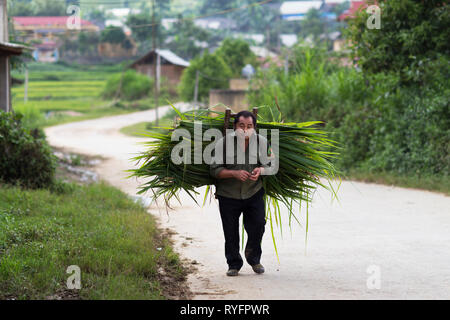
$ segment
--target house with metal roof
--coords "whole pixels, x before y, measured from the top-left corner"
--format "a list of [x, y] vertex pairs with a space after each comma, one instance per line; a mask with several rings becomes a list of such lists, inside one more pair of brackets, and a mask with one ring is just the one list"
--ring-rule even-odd
[[100, 30], [98, 26], [84, 19], [80, 19], [79, 29], [72, 29], [71, 24], [73, 21], [70, 16], [15, 16], [12, 19], [17, 40], [23, 42], [28, 42], [32, 41], [36, 42], [40, 41], [42, 43], [37, 43], [34, 49], [33, 56], [36, 61], [47, 62], [56, 62], [59, 58], [59, 48], [61, 45], [60, 35], [70, 35], [70, 37], [76, 37], [79, 31], [89, 31], [96, 32]]
[[152, 50], [131, 64], [129, 67], [135, 69], [135, 70], [152, 78], [154, 77], [154, 70], [156, 69], [159, 76], [164, 77], [168, 79], [169, 85], [176, 86], [180, 82], [181, 76], [185, 68], [189, 67], [189, 62], [185, 60], [178, 56], [170, 50], [156, 49], [157, 50]]
[[7, 19], [7, 8], [6, 1], [0, 1], [0, 110], [8, 112], [12, 110], [11, 101], [11, 88], [10, 61], [10, 57], [14, 55], [20, 55], [25, 50], [32, 49], [26, 46], [14, 43], [9, 42], [9, 37]]
[[296, 20], [300, 20], [304, 19], [308, 11], [312, 9], [320, 10], [323, 5], [323, 1], [286, 1], [281, 4], [280, 9], [281, 18], [289, 21]]
[[12, 80], [10, 74], [10, 57], [16, 55], [21, 55], [24, 50], [32, 50], [32, 48], [18, 44], [9, 42], [2, 41], [0, 40], [0, 110], [8, 112], [12, 110], [11, 99], [11, 90]]
[[194, 24], [198, 27], [205, 29], [224, 30], [234, 30], [238, 27], [235, 21], [231, 19], [222, 17], [215, 17], [213, 16], [211, 17], [198, 18], [194, 20]]

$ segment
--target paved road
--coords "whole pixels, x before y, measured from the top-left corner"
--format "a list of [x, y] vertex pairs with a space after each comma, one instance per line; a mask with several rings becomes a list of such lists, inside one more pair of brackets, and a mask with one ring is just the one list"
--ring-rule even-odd
[[[182, 205], [175, 203], [168, 216], [165, 209], [154, 205], [148, 211], [155, 216], [163, 228], [169, 228], [174, 231], [175, 247], [181, 256], [195, 262], [198, 271], [190, 275], [188, 280], [195, 299], [450, 299], [450, 198], [440, 194], [424, 191], [348, 181], [343, 181], [339, 191], [339, 202], [331, 201], [331, 195], [325, 190], [318, 190], [309, 211], [309, 225], [308, 242], [305, 249], [305, 229], [295, 224], [291, 231], [285, 226], [282, 237], [275, 227], [280, 263], [276, 259], [268, 223], [263, 243], [262, 262], [266, 268], [266, 274], [256, 276], [248, 265], [244, 265], [239, 277], [229, 278], [225, 274], [227, 268], [224, 256], [224, 241], [216, 199], [211, 198], [203, 208], [198, 207], [187, 195], [181, 194]], [[93, 155], [103, 155], [106, 159], [97, 169], [100, 177], [131, 195], [135, 195], [139, 184], [144, 180], [125, 179], [125, 170], [136, 166], [129, 159], [143, 150], [146, 139], [121, 135], [120, 127], [143, 121], [153, 121], [155, 112], [151, 110], [60, 125], [45, 130], [51, 145], [65, 148], [70, 151]], [[162, 107], [160, 115], [170, 108]], [[305, 215], [304, 210], [301, 214], [304, 223]], [[198, 199], [203, 199], [204, 189]]]

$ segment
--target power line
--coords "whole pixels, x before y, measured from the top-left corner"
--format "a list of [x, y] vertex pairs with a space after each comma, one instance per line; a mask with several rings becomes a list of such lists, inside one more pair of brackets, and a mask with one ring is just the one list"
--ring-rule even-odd
[[198, 71], [199, 75], [200, 75], [204, 78], [208, 79], [209, 80], [222, 82], [220, 81], [227, 81], [231, 79], [229, 78], [215, 78], [207, 75], [200, 71]]

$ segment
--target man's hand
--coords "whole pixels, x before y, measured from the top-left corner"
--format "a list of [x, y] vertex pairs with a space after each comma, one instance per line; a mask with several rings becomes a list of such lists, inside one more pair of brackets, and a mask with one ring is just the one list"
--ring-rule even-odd
[[241, 181], [246, 181], [251, 175], [248, 171], [244, 170], [235, 170], [234, 172], [233, 170], [234, 178], [235, 178]]
[[251, 174], [249, 178], [250, 178], [250, 180], [256, 181], [259, 177], [262, 171], [262, 168], [260, 167], [258, 167], [254, 169]]

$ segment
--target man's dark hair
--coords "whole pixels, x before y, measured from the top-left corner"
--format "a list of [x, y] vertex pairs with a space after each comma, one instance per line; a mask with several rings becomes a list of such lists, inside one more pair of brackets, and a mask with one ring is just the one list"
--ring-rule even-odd
[[234, 119], [234, 127], [237, 124], [241, 116], [245, 118], [251, 117], [253, 122], [253, 126], [256, 127], [256, 119], [255, 115], [251, 112], [246, 110], [242, 111], [239, 111], [241, 112], [237, 113]]

